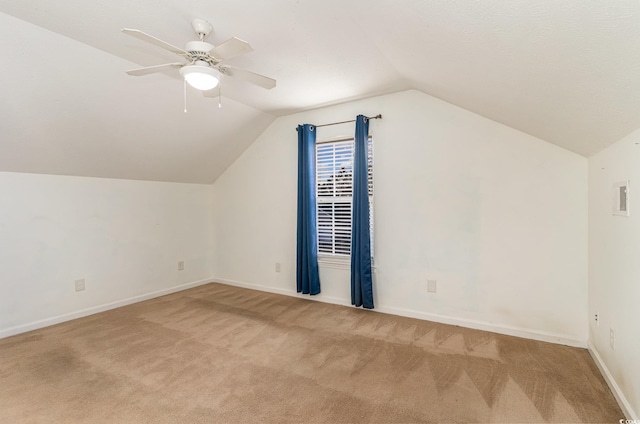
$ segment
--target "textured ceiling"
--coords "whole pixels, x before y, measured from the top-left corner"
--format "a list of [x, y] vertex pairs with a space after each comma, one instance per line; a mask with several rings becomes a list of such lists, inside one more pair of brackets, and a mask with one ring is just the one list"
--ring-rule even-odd
[[[339, 0], [189, 0], [104, 0], [90, 1], [0, 0], [0, 46], [2, 52], [0, 170], [170, 181], [207, 183], [212, 181], [279, 115], [410, 88], [414, 88], [586, 156], [599, 151], [640, 126], [640, 1], [628, 1], [408, 0]], [[209, 41], [216, 44], [234, 35], [250, 42], [256, 51], [227, 62], [277, 79], [278, 87], [269, 91], [237, 81], [223, 81], [223, 109], [218, 109], [216, 99], [204, 98], [189, 90], [187, 114], [183, 113], [182, 82], [163, 74], [135, 78], [124, 75], [127, 69], [176, 61], [177, 57], [119, 32], [124, 27], [139, 29], [178, 46], [195, 38], [189, 22], [195, 17], [207, 19], [215, 26]]]

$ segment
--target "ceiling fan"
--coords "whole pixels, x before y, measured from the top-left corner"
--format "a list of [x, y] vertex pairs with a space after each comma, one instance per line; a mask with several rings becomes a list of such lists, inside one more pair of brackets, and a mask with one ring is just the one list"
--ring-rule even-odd
[[276, 80], [246, 70], [223, 64], [224, 61], [252, 51], [254, 50], [246, 41], [233, 37], [216, 46], [204, 41], [211, 32], [213, 28], [210, 23], [202, 19], [193, 19], [192, 26], [200, 40], [186, 42], [184, 50], [136, 29], [121, 29], [124, 33], [160, 47], [184, 58], [187, 62], [179, 63], [171, 63], [141, 68], [128, 71], [126, 73], [133, 76], [141, 76], [170, 69], [179, 69], [180, 74], [188, 84], [199, 90], [205, 91], [214, 89], [225, 76], [241, 79], [270, 90], [276, 86]]

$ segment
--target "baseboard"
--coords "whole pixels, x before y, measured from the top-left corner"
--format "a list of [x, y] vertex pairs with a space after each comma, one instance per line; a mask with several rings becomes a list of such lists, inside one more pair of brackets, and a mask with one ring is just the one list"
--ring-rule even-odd
[[[422, 312], [408, 309], [398, 308], [381, 305], [370, 311], [419, 319], [480, 330], [501, 334], [546, 342], [582, 348], [587, 348], [587, 341], [569, 338], [564, 336], [550, 333], [533, 331], [515, 327], [495, 325], [491, 323]], [[322, 295], [322, 294], [311, 296], [300, 294], [293, 290], [282, 289], [263, 286], [231, 280], [219, 278], [214, 278], [213, 280], [224, 284], [251, 289], [307, 299], [347, 306], [351, 306], [350, 301], [346, 300]]]
[[113, 309], [147, 300], [192, 288], [202, 285], [211, 283], [212, 279], [206, 279], [183, 284], [177, 286], [148, 293], [85, 309], [41, 320], [27, 324], [11, 327], [0, 331], [0, 339], [46, 327], [75, 319], [80, 318]]
[[589, 340], [588, 346], [588, 350], [612, 392], [615, 398], [625, 415], [627, 420], [631, 420], [640, 421], [640, 416], [636, 414], [632, 407], [628, 401], [602, 359], [599, 354], [595, 346]]

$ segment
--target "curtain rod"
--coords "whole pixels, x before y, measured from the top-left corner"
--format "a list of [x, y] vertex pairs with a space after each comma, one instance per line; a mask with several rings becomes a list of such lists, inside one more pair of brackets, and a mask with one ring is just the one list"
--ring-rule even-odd
[[[354, 120], [352, 120], [337, 122], [319, 125], [317, 125], [311, 126], [316, 128], [320, 127], [329, 126], [347, 123], [356, 122], [355, 118]], [[371, 117], [366, 117], [367, 120], [372, 119], [382, 119], [382, 115], [378, 113], [378, 115]], [[298, 131], [298, 128], [296, 127], [295, 131]]]

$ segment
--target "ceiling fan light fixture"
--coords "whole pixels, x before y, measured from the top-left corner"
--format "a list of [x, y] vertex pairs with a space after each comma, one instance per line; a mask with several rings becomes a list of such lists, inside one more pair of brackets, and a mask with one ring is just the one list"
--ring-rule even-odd
[[188, 65], [181, 68], [180, 73], [189, 85], [198, 90], [206, 91], [215, 88], [219, 83], [222, 78], [222, 73], [216, 69], [209, 66], [199, 65]]

